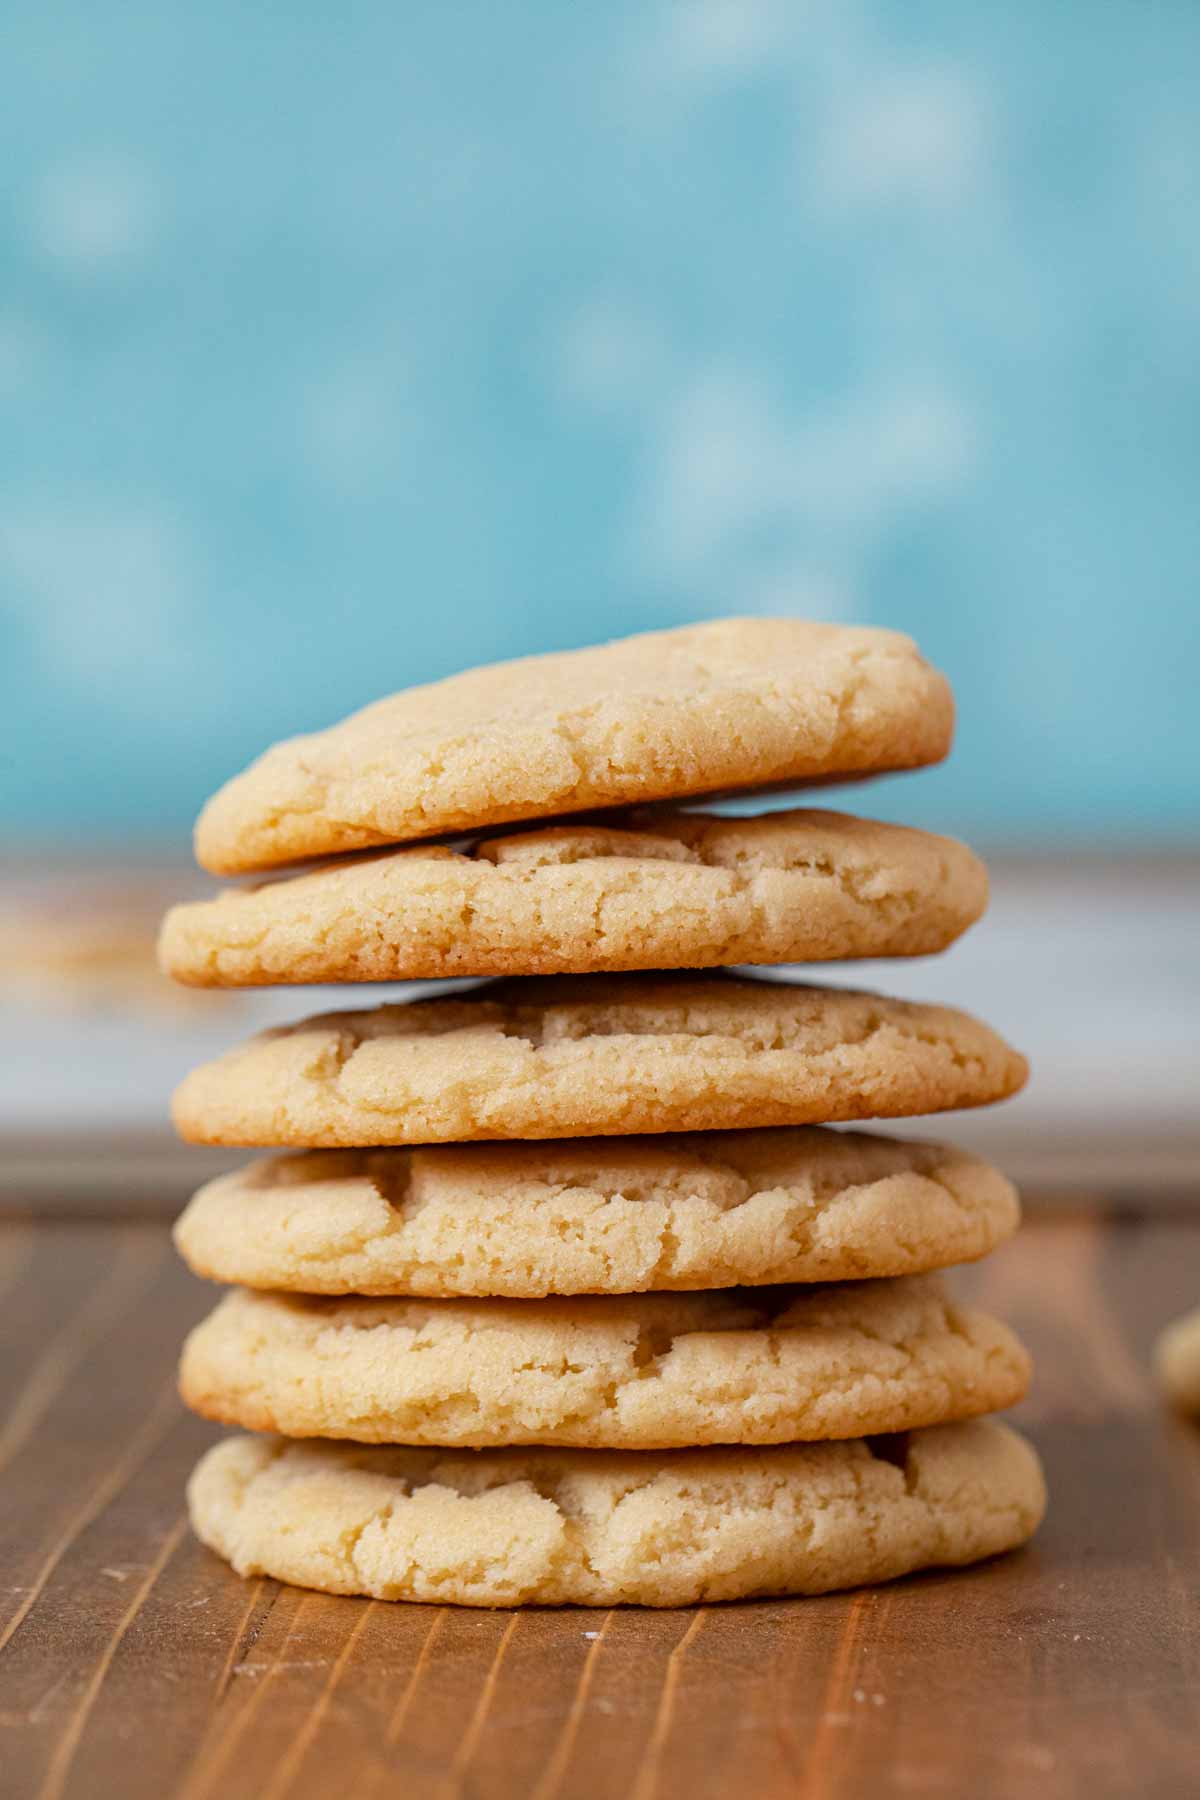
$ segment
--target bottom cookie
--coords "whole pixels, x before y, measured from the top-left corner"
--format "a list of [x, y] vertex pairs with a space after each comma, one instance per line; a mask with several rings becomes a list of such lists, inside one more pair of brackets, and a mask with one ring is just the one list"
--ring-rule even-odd
[[239, 1436], [222, 1441], [204, 1456], [189, 1483], [189, 1508], [195, 1533], [243, 1575], [264, 1575], [330, 1593], [493, 1607], [540, 1604], [672, 1606], [758, 1596], [817, 1593], [890, 1579], [927, 1567], [967, 1564], [1020, 1545], [1033, 1534], [1045, 1509], [1041, 1467], [1033, 1448], [1007, 1426], [989, 1420], [940, 1426], [892, 1437], [761, 1449], [725, 1448], [664, 1453], [496, 1449], [463, 1453]]

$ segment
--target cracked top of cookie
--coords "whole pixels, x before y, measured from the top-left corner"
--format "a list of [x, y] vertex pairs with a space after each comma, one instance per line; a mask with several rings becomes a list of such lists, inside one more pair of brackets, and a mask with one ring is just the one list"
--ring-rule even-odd
[[194, 986], [242, 986], [606, 972], [917, 955], [940, 952], [980, 915], [987, 900], [987, 871], [969, 848], [946, 837], [826, 810], [793, 809], [740, 818], [646, 809], [468, 840], [451, 848], [429, 844], [339, 859], [302, 874], [174, 907], [165, 920], [159, 947], [164, 970]]
[[214, 873], [246, 872], [337, 853], [608, 807], [921, 766], [945, 757], [953, 734], [953, 702], [948, 684], [905, 636], [890, 631], [781, 619], [730, 619], [624, 639], [598, 648], [541, 656], [480, 668], [379, 700], [333, 727], [278, 744], [218, 792], [201, 813], [196, 832], [197, 857]]

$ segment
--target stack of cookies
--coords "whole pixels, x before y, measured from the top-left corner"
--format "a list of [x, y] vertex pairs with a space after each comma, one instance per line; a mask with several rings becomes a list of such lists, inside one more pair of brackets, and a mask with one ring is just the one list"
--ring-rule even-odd
[[1026, 1065], [995, 1033], [962, 1012], [856, 991], [725, 972], [730, 967], [939, 952], [983, 912], [987, 876], [973, 853], [953, 841], [823, 810], [724, 818], [669, 803], [930, 764], [948, 752], [954, 715], [948, 685], [901, 635], [782, 620], [732, 620], [478, 670], [383, 700], [328, 731], [279, 744], [209, 802], [196, 833], [201, 863], [231, 876], [326, 858], [306, 871], [172, 910], [160, 946], [171, 975], [204, 986], [490, 978], [471, 988], [311, 1018], [264, 1034], [187, 1077], [176, 1096], [175, 1121], [189, 1141], [286, 1150], [204, 1187], [178, 1222], [177, 1244], [194, 1271], [234, 1286], [184, 1348], [181, 1389], [198, 1412], [247, 1430], [209, 1451], [189, 1487], [196, 1532], [238, 1569], [339, 1593], [435, 1602], [673, 1605], [751, 1595], [811, 1593], [984, 1558], [1025, 1541], [1044, 1507], [1033, 1450], [987, 1415], [1022, 1397], [1029, 1359], [1004, 1324], [949, 1299], [934, 1270], [984, 1255], [1016, 1228], [1018, 1199], [1000, 1173], [952, 1147], [828, 1127], [996, 1102], [1020, 1088]]

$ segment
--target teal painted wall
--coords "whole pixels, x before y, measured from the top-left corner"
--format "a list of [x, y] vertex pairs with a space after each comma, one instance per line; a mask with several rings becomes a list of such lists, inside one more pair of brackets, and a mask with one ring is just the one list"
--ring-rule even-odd
[[910, 629], [953, 676], [963, 708], [959, 755], [943, 772], [875, 789], [870, 806], [996, 841], [1178, 843], [1200, 838], [1200, 504], [1200, 10], [1189, 0], [980, 6], [780, 1], [349, 5], [13, 0], [0, 12], [0, 696], [6, 723], [0, 827], [9, 839], [180, 838], [205, 793], [276, 735], [321, 724], [383, 691], [479, 660], [732, 611], [785, 611]]

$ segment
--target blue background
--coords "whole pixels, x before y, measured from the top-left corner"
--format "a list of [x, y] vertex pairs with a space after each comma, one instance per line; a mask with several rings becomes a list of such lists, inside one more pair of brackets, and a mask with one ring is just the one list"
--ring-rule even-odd
[[9, 0], [0, 23], [0, 696], [6, 730], [0, 822], [11, 841], [181, 837], [204, 794], [275, 736], [326, 722], [381, 692], [480, 660], [733, 611], [779, 611], [893, 624], [912, 631], [954, 678], [963, 713], [959, 753], [943, 772], [882, 786], [863, 805], [1000, 842], [1166, 844], [1196, 840], [1200, 649], [1200, 10], [1193, 1], [1066, 4], [653, 4], [279, 4]]

